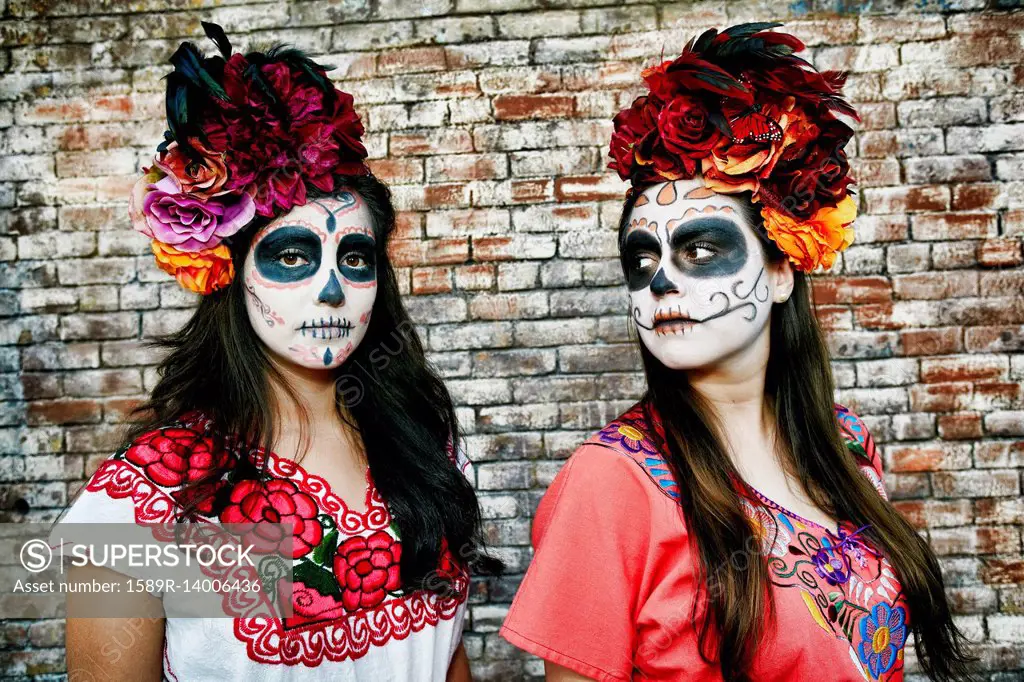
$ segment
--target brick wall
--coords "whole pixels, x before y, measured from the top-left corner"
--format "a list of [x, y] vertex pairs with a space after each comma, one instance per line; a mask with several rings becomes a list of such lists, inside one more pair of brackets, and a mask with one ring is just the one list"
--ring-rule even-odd
[[[573, 447], [638, 396], [643, 385], [626, 328], [626, 294], [621, 284], [613, 232], [624, 185], [604, 170], [611, 115], [635, 96], [639, 69], [662, 54], [671, 55], [697, 30], [749, 20], [779, 19], [807, 43], [818, 67], [852, 69], [847, 91], [864, 117], [851, 155], [860, 184], [857, 238], [835, 275], [817, 281], [817, 296], [834, 355], [839, 399], [862, 414], [883, 446], [891, 494], [941, 554], [954, 603], [993, 680], [1021, 679], [1024, 667], [1024, 560], [1021, 555], [1021, 475], [1024, 468], [1024, 257], [1024, 17], [1013, 0], [881, 0], [862, 12], [857, 2], [764, 2], [623, 3], [606, 0], [307, 0], [264, 2], [193, 0], [0, 0], [0, 207], [0, 383], [0, 496], [4, 505], [46, 519], [115, 446], [116, 425], [129, 405], [154, 384], [154, 358], [138, 341], [174, 329], [189, 317], [194, 300], [155, 267], [146, 239], [131, 230], [126, 215], [126, 195], [163, 131], [162, 80], [169, 56], [184, 37], [204, 43], [199, 20], [218, 21], [238, 45], [291, 41], [339, 68], [333, 74], [354, 94], [366, 124], [373, 168], [391, 183], [402, 220], [394, 252], [409, 306], [459, 405], [493, 541], [511, 564], [512, 576], [477, 586], [466, 643], [480, 680], [517, 680], [541, 674], [540, 662], [522, 658], [495, 633], [529, 558], [530, 511]], [[0, 673], [57, 680], [63, 667], [61, 622], [8, 621], [0, 624]]]

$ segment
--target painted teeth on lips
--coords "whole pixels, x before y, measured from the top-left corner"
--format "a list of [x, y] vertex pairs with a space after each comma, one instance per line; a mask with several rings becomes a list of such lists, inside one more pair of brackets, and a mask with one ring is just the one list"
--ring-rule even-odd
[[681, 305], [657, 310], [655, 313], [652, 326], [656, 334], [662, 335], [669, 334], [680, 334], [692, 328], [695, 323], [690, 316], [682, 311]]
[[347, 337], [353, 327], [352, 323], [345, 318], [335, 318], [333, 316], [326, 318], [321, 318], [308, 321], [304, 321], [299, 330], [304, 337], [308, 336], [319, 339], [330, 339]]

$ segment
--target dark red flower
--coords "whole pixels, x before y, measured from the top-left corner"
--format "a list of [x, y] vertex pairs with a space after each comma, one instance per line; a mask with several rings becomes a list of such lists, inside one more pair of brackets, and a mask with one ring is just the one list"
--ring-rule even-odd
[[646, 182], [660, 182], [668, 180], [677, 180], [692, 177], [693, 173], [689, 171], [681, 155], [666, 149], [664, 142], [656, 131], [641, 140], [637, 146], [635, 156], [638, 171], [634, 173], [633, 178], [644, 178]]
[[824, 206], [837, 205], [848, 193], [848, 187], [855, 182], [850, 172], [848, 159], [843, 148], [853, 134], [845, 124], [835, 121], [811, 143], [790, 158], [783, 157], [767, 180], [762, 182], [762, 200], [765, 204], [792, 217], [807, 218]]
[[388, 592], [397, 590], [401, 587], [400, 573], [401, 543], [385, 531], [377, 531], [366, 537], [359, 536], [350, 538], [339, 546], [334, 559], [334, 573], [342, 588], [342, 601], [346, 609], [353, 610], [372, 607], [383, 602]]
[[317, 518], [318, 510], [316, 502], [309, 494], [300, 491], [293, 481], [281, 479], [266, 481], [244, 480], [237, 483], [231, 491], [229, 503], [220, 514], [221, 523], [242, 524], [242, 528], [234, 529], [242, 533], [244, 543], [254, 545], [254, 553], [284, 552], [284, 543], [290, 537], [283, 531], [267, 524], [292, 524], [293, 558], [300, 558], [308, 553], [322, 541], [322, 528]]
[[[657, 106], [656, 101], [647, 97], [638, 97], [629, 108], [616, 115], [613, 121], [614, 129], [610, 145], [610, 153], [613, 159], [609, 167], [617, 172], [623, 180], [642, 177], [646, 171], [637, 162], [636, 151], [643, 140], [655, 137], [657, 133]], [[654, 180], [653, 172], [649, 172], [650, 178]]]
[[230, 176], [227, 187], [236, 192], [253, 186], [257, 213], [269, 217], [306, 202], [307, 183], [327, 192], [334, 189], [334, 175], [365, 173], [366, 150], [361, 140], [364, 131], [349, 94], [340, 91], [324, 92], [308, 74], [284, 62], [271, 62], [257, 67], [261, 86], [253, 79], [252, 68], [240, 54], [229, 58], [224, 70], [224, 88], [229, 98], [228, 102], [214, 101], [204, 116], [203, 130], [211, 148], [223, 152]]
[[692, 176], [698, 168], [700, 159], [708, 155], [713, 147], [721, 141], [723, 135], [710, 120], [709, 113], [704, 103], [694, 97], [677, 96], [660, 109], [657, 121], [658, 130], [662, 143], [666, 149], [679, 155], [688, 175]]
[[173, 487], [203, 479], [217, 471], [230, 469], [234, 462], [226, 452], [213, 453], [214, 442], [206, 435], [188, 428], [167, 427], [144, 434], [134, 441], [125, 454], [126, 460], [142, 468], [148, 478], [158, 485], [166, 487]]

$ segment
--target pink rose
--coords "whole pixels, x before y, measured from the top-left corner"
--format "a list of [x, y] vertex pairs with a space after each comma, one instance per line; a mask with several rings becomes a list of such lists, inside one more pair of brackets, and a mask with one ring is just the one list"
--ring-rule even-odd
[[164, 176], [158, 169], [153, 169], [137, 182], [133, 190], [129, 208], [134, 228], [153, 239], [172, 246], [181, 251], [196, 252], [215, 247], [225, 238], [239, 231], [251, 221], [255, 214], [255, 203], [248, 193], [222, 195], [205, 201], [196, 197], [178, 192], [178, 183], [172, 176]]

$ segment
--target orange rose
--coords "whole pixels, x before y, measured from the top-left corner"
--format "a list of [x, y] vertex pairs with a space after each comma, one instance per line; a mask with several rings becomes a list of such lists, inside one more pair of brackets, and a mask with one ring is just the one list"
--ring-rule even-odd
[[795, 219], [784, 213], [764, 206], [761, 211], [768, 235], [789, 258], [795, 268], [809, 273], [821, 266], [825, 269], [832, 268], [836, 254], [852, 244], [854, 237], [853, 223], [857, 213], [857, 207], [852, 197], [847, 196], [834, 207], [823, 207], [805, 220]]
[[159, 268], [176, 278], [180, 285], [189, 290], [205, 295], [228, 285], [234, 276], [234, 268], [229, 249], [226, 245], [221, 244], [213, 248], [195, 252], [185, 252], [153, 239], [151, 246]]

